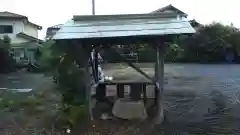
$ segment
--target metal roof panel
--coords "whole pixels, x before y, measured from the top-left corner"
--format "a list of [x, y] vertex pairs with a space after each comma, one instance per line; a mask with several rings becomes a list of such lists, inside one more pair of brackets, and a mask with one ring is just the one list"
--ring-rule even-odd
[[166, 13], [163, 17], [158, 15], [152, 16], [154, 15], [144, 14], [139, 15], [131, 15], [130, 16], [124, 15], [112, 15], [108, 18], [105, 16], [102, 18], [98, 16], [95, 19], [94, 16], [89, 16], [88, 19], [84, 20], [79, 17], [74, 20], [70, 20], [62, 26], [60, 30], [56, 33], [53, 39], [71, 39], [94, 38], [114, 37], [133, 36], [156, 35], [176, 34], [193, 33], [196, 31], [192, 27], [188, 21], [184, 20], [178, 20], [176, 16], [166, 16]]
[[54, 36], [54, 39], [79, 39], [80, 36], [82, 38], [80, 39], [89, 38], [97, 38], [114, 37], [118, 37], [135, 36], [140, 36], [149, 35], [150, 32], [152, 36], [153, 35], [163, 35], [176, 34], [183, 33], [187, 34], [194, 33], [189, 31], [189, 28], [182, 28], [180, 29], [173, 29], [163, 30], [165, 29], [159, 30], [151, 30], [133, 31], [126, 31], [128, 32], [122, 31], [105, 32], [103, 33], [71, 33], [73, 34], [65, 33], [59, 33]]

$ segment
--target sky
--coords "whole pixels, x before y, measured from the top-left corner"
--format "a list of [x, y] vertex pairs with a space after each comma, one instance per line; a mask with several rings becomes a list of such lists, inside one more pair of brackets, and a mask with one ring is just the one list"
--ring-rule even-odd
[[[163, 0], [101, 0], [95, 0], [95, 5], [96, 15], [105, 14], [118, 14], [141, 13], [147, 13], [168, 5], [171, 4], [189, 15], [189, 19], [195, 19], [199, 22], [203, 24], [207, 24], [215, 21], [220, 22], [224, 24], [228, 24], [233, 23], [236, 27], [240, 28], [240, 17], [236, 17], [240, 14], [240, 10], [238, 10], [240, 4], [240, 0]], [[41, 30], [39, 34], [39, 38], [43, 39], [45, 35], [47, 27], [53, 26], [53, 25], [65, 23], [69, 19], [71, 19], [73, 15], [90, 15], [92, 12], [92, 0], [0, 0], [0, 11], [7, 11], [16, 13], [21, 14], [27, 16], [30, 21], [39, 25], [43, 26], [43, 30]]]

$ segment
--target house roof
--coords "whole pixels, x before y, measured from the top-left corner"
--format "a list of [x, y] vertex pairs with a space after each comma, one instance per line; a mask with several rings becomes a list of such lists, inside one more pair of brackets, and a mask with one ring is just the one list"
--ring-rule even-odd
[[32, 40], [37, 42], [41, 42], [40, 43], [44, 41], [37, 38], [26, 34], [22, 32], [21, 32], [16, 35], [30, 40]]
[[60, 30], [56, 33], [53, 39], [73, 39], [94, 38], [118, 37], [136, 36], [157, 35], [180, 34], [189, 33], [193, 33], [196, 31], [192, 27], [188, 21], [176, 19], [178, 14], [174, 13], [160, 13], [158, 14], [133, 14], [111, 15], [99, 15], [91, 16], [93, 15], [79, 16], [74, 16], [72, 20], [70, 20], [62, 26]]
[[169, 10], [182, 15], [186, 17], [189, 16], [187, 14], [175, 7], [171, 4], [170, 5], [163, 7], [152, 12], [149, 13], [159, 13], [167, 11], [169, 11]]
[[23, 19], [27, 19], [27, 17], [22, 15], [10, 12], [6, 11], [2, 12], [0, 12], [0, 17], [3, 18], [3, 17], [10, 18], [16, 18]]
[[27, 24], [28, 22], [29, 24], [35, 26], [33, 27], [37, 27], [37, 29], [41, 30], [42, 28], [42, 26], [36, 24], [29, 21], [27, 16], [22, 15], [10, 12], [6, 11], [2, 12], [0, 12], [0, 19], [22, 19], [27, 20]]

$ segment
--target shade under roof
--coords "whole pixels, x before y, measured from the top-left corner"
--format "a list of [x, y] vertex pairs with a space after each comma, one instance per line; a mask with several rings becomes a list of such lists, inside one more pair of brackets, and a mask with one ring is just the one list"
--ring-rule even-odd
[[57, 40], [60, 39], [73, 39], [96, 38], [119, 37], [132, 36], [159, 35], [184, 34], [195, 33], [195, 31], [187, 20], [182, 20], [178, 18], [178, 14], [170, 13], [160, 13], [158, 14], [136, 14], [114, 15], [96, 15], [94, 16], [90, 15], [84, 16], [74, 16], [74, 18], [66, 22], [55, 35], [53, 39]]

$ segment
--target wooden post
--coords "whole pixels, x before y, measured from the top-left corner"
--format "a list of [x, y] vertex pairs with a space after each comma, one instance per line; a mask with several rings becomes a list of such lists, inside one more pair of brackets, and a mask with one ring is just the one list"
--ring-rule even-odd
[[[90, 50], [93, 51], [91, 53], [89, 61], [91, 66], [92, 71], [91, 74], [96, 84], [98, 82], [96, 77], [96, 73], [94, 59], [94, 48]], [[92, 57], [92, 55], [93, 55], [93, 56]]]
[[94, 53], [94, 68], [95, 72], [96, 82], [99, 82], [99, 78], [98, 65], [99, 67], [98, 56], [99, 51], [98, 47], [95, 47], [95, 49], [93, 49]]
[[141, 74], [142, 75], [148, 79], [153, 82], [155, 81], [152, 77], [147, 74], [138, 67], [134, 65], [134, 64], [127, 60], [123, 57], [115, 50], [109, 46], [108, 45], [107, 49], [119, 57], [122, 61], [126, 63], [131, 67]]
[[85, 87], [84, 85], [84, 87], [86, 95], [86, 108], [87, 106], [89, 117], [88, 115], [89, 120], [93, 120], [92, 114], [91, 97], [91, 80], [89, 68], [89, 60], [91, 56], [91, 49], [90, 45], [85, 44], [81, 44], [79, 41], [75, 40], [71, 42], [73, 43], [72, 53], [76, 59], [76, 61], [80, 68], [84, 69], [84, 73], [82, 77], [84, 78]]
[[147, 102], [147, 98], [146, 87], [147, 87], [146, 84], [142, 84], [142, 87], [143, 99], [145, 106]]
[[125, 93], [124, 89], [124, 85], [122, 84], [117, 84], [117, 97], [120, 98], [124, 98], [124, 91]]
[[164, 118], [164, 101], [163, 97], [164, 83], [164, 44], [158, 44], [156, 47], [157, 52], [156, 63], [155, 71], [157, 71], [157, 73], [155, 73], [155, 75], [157, 79], [157, 91], [158, 89], [157, 93], [156, 98], [157, 96], [157, 113], [156, 124], [161, 124], [163, 122]]
[[157, 106], [159, 92], [158, 88], [156, 84], [157, 84], [159, 79], [158, 76], [159, 72], [158, 74], [159, 70], [158, 72], [159, 68], [159, 64], [158, 61], [159, 55], [159, 51], [157, 48], [156, 53], [156, 57], [154, 70], [155, 70], [154, 74], [155, 73], [154, 75], [156, 83], [155, 84], [155, 90], [154, 88], [155, 96], [155, 100], [154, 102]]
[[106, 97], [106, 85], [104, 84], [99, 84], [97, 88], [96, 89], [96, 99], [99, 101], [103, 101]]
[[92, 94], [91, 83], [91, 79], [89, 69], [88, 62], [89, 58], [88, 56], [87, 62], [87, 66], [85, 68], [86, 75], [85, 73], [86, 81], [86, 97], [88, 110], [89, 116], [88, 116], [90, 120], [93, 120], [92, 111]]

